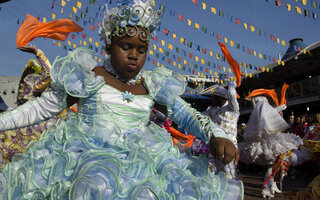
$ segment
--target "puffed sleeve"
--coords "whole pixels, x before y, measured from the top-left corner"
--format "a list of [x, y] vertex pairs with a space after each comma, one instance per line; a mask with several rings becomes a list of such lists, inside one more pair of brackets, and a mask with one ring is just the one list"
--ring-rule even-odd
[[84, 98], [89, 96], [98, 90], [104, 83], [103, 77], [99, 76], [95, 77], [94, 73], [92, 72], [93, 68], [98, 65], [92, 57], [93, 52], [88, 49], [80, 47], [69, 53], [68, 56], [62, 58], [58, 57], [54, 60], [53, 66], [50, 72], [50, 75], [52, 79], [52, 84], [56, 87], [63, 88], [66, 92], [68, 94], [74, 97]]

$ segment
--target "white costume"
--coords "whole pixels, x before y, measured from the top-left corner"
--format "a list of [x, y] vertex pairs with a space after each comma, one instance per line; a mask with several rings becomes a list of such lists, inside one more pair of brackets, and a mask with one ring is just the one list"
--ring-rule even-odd
[[[215, 88], [213, 94], [219, 96], [226, 98], [227, 102], [221, 107], [214, 107], [210, 106], [203, 114], [210, 116], [211, 120], [216, 124], [227, 134], [237, 148], [237, 125], [238, 119], [240, 115], [239, 108], [239, 104], [236, 97], [237, 93], [235, 88], [237, 83], [231, 81], [228, 87], [228, 90], [222, 87]], [[237, 179], [236, 171], [236, 167], [233, 162], [231, 162], [224, 166], [221, 162], [214, 160], [209, 154], [210, 160], [210, 169], [215, 173], [221, 170], [227, 173], [232, 179]]]
[[[271, 175], [272, 171], [271, 167], [277, 156], [289, 150], [296, 149], [302, 142], [301, 138], [293, 134], [283, 133], [289, 126], [286, 122], [279, 114], [279, 112], [285, 109], [287, 105], [281, 105], [276, 108], [274, 108], [270, 105], [265, 97], [254, 97], [254, 107], [245, 131], [243, 136], [244, 138], [244, 142], [239, 143], [240, 160], [248, 164], [257, 164], [265, 166], [269, 166], [268, 170], [266, 174], [265, 180]], [[264, 196], [271, 196], [272, 198], [274, 192], [280, 192], [272, 177], [262, 192]]]

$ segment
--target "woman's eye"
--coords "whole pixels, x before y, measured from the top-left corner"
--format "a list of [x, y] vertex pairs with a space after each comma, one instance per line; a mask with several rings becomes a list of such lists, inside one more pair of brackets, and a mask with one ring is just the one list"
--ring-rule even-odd
[[139, 53], [141, 53], [142, 54], [147, 52], [148, 50], [148, 48], [144, 47], [142, 47], [138, 49]]
[[130, 46], [126, 44], [122, 44], [121, 46], [120, 44], [120, 48], [122, 48], [124, 50], [129, 50]]

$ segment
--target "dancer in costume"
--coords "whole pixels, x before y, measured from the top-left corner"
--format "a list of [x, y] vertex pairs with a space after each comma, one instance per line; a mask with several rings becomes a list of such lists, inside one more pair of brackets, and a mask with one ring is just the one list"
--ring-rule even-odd
[[[220, 86], [213, 88], [212, 87], [201, 93], [203, 95], [210, 96], [211, 100], [212, 100], [211, 104], [208, 108], [203, 114], [210, 116], [211, 120], [221, 128], [231, 139], [234, 145], [237, 147], [237, 125], [238, 119], [240, 115], [239, 108], [239, 104], [237, 100], [236, 83], [235, 81], [231, 81], [228, 86], [228, 90]], [[224, 166], [220, 161], [214, 159], [212, 155], [209, 155], [209, 166], [213, 173], [217, 173], [219, 171], [223, 171], [227, 173], [230, 178], [237, 179], [236, 166], [232, 162]]]
[[[20, 80], [17, 98], [17, 105], [21, 105], [28, 101], [40, 96], [43, 92], [48, 90], [48, 87], [50, 83], [50, 79], [49, 70], [51, 66], [48, 60], [44, 54], [41, 50], [34, 47], [21, 47], [20, 50], [28, 52], [35, 54], [39, 61], [39, 62], [33, 59], [28, 61], [25, 67], [22, 75]], [[36, 125], [15, 130], [10, 130], [0, 133], [0, 157], [0, 168], [2, 169], [6, 164], [6, 163], [11, 161], [13, 155], [17, 153], [23, 153], [31, 141], [37, 141], [41, 135], [50, 125], [55, 123], [58, 117], [53, 117], [52, 119], [48, 120]]]
[[0, 115], [0, 129], [12, 129], [29, 125], [52, 117], [68, 106], [67, 102], [71, 103], [78, 102], [78, 114], [59, 121], [54, 127], [47, 130], [42, 138], [22, 155], [8, 164], [0, 174], [1, 188], [0, 196], [5, 199], [153, 199], [243, 199], [243, 186], [241, 181], [231, 180], [223, 173], [215, 175], [208, 173], [207, 157], [193, 157], [188, 150], [181, 152], [172, 143], [169, 134], [163, 134], [166, 130], [153, 123], [149, 123], [149, 118], [155, 102], [167, 106], [170, 118], [181, 127], [206, 141], [229, 162], [237, 156], [236, 148], [224, 133], [211, 122], [209, 118], [200, 114], [179, 97], [185, 90], [185, 83], [182, 76], [163, 67], [138, 75], [146, 59], [151, 32], [156, 28], [164, 10], [155, 10], [153, 1], [140, 1], [136, 0], [112, 9], [107, 9], [100, 34], [105, 42], [107, 52], [111, 57], [104, 62], [104, 66], [98, 66], [92, 57], [92, 52], [85, 48], [79, 48], [62, 58], [58, 57], [53, 64], [50, 74], [52, 80], [49, 91], [43, 93], [41, 97], [26, 103], [12, 111]]
[[253, 91], [248, 97], [253, 101], [254, 107], [248, 122], [244, 135], [244, 141], [239, 143], [239, 148], [241, 161], [247, 164], [256, 164], [268, 167], [266, 172], [262, 192], [263, 197], [274, 197], [274, 192], [280, 193], [273, 176], [272, 175], [272, 166], [278, 155], [289, 150], [296, 149], [302, 142], [300, 138], [293, 134], [282, 132], [288, 128], [288, 124], [286, 122], [278, 113], [286, 108], [285, 103], [275, 108], [270, 105], [266, 97], [258, 95], [267, 95], [271, 96], [278, 106], [278, 101], [276, 92], [273, 90], [258, 89]]
[[[236, 60], [232, 57], [227, 48], [225, 44], [218, 42], [222, 52], [224, 55], [235, 76], [235, 81], [229, 81], [228, 91], [222, 87], [214, 88], [208, 88], [201, 92], [201, 94], [214, 94], [213, 103], [213, 107], [208, 109], [205, 114], [209, 115], [214, 123], [218, 124], [223, 131], [229, 136], [236, 147], [237, 147], [237, 122], [240, 115], [239, 109], [239, 105], [237, 101], [238, 96], [235, 88], [241, 86], [241, 71], [240, 66]], [[216, 159], [213, 159], [212, 154], [209, 154], [210, 160], [210, 168], [212, 172], [216, 173], [219, 171], [223, 171], [227, 173], [230, 178], [237, 179], [236, 167], [232, 162], [224, 167], [220, 161]]]

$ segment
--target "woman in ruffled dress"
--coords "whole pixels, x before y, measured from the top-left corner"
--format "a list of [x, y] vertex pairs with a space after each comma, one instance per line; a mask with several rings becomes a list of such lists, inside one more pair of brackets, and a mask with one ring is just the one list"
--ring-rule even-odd
[[83, 48], [76, 49], [63, 58], [57, 57], [50, 71], [51, 83], [49, 90], [43, 93], [41, 97], [0, 115], [0, 126], [2, 130], [13, 129], [37, 123], [52, 117], [74, 103], [78, 101], [78, 113], [58, 122], [47, 130], [41, 139], [21, 155], [13, 159], [0, 174], [0, 197], [6, 199], [151, 199], [243, 199], [243, 185], [241, 181], [228, 179], [224, 173], [213, 175], [208, 172], [208, 161], [206, 156], [194, 157], [187, 148], [183, 151], [174, 146], [166, 130], [148, 121], [155, 102], [167, 106], [170, 118], [180, 126], [198, 136], [211, 145], [215, 155], [227, 163], [233, 160], [238, 163], [238, 152], [234, 145], [222, 131], [205, 116], [190, 107], [180, 96], [185, 90], [185, 82], [182, 76], [166, 68], [157, 68], [152, 71], [139, 73], [146, 60], [151, 34], [156, 27], [163, 13], [163, 7], [156, 11], [152, 0], [127, 1], [115, 8], [106, 10], [100, 34], [105, 43], [107, 52], [110, 56], [102, 66], [97, 66], [90, 50]]

